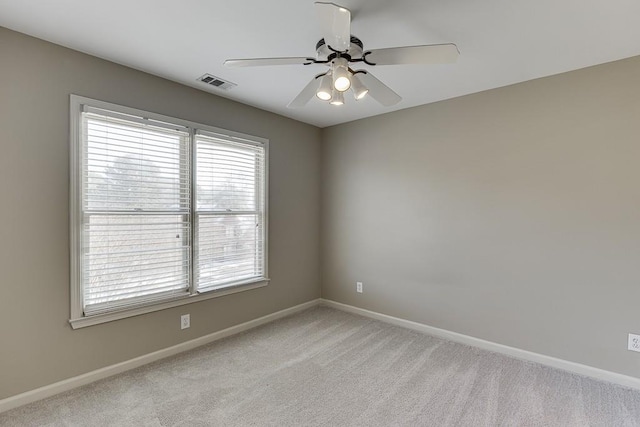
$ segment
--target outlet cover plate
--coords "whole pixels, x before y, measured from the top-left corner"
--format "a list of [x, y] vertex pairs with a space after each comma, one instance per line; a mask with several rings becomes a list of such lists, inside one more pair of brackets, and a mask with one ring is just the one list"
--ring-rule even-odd
[[363, 291], [363, 283], [361, 282], [357, 282], [356, 285], [356, 290], [358, 293], [362, 293]]
[[640, 335], [634, 334], [629, 334], [628, 337], [628, 350], [639, 352], [640, 352]]
[[190, 314], [184, 314], [186, 315], [181, 315], [181, 329], [185, 329], [190, 327]]

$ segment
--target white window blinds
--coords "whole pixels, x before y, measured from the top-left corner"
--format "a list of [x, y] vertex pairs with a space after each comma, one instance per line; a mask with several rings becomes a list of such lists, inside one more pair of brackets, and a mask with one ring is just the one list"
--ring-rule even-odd
[[179, 293], [187, 294], [189, 287], [190, 255], [190, 178], [188, 133], [186, 129], [171, 128], [146, 120], [89, 110], [82, 114], [84, 148], [83, 177], [83, 228], [82, 233], [83, 255], [83, 289], [84, 311], [87, 315], [161, 299]]
[[263, 286], [267, 281], [267, 175], [268, 141], [164, 116], [84, 98], [72, 96], [71, 195], [71, 325], [88, 325], [149, 311], [207, 297], [199, 294], [207, 292], [212, 296]]
[[230, 286], [263, 277], [265, 273], [265, 177], [265, 147], [261, 144], [254, 144], [199, 131], [196, 135], [196, 191], [195, 234], [196, 248], [195, 259], [197, 288], [201, 291]]

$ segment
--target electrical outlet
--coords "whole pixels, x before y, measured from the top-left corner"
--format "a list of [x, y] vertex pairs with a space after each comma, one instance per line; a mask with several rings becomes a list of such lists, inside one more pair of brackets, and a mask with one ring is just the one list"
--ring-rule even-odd
[[185, 329], [190, 327], [190, 314], [186, 314], [181, 316], [181, 329]]
[[359, 293], [363, 293], [363, 283], [361, 282], [357, 282], [356, 285], [356, 291]]
[[629, 334], [628, 337], [628, 350], [639, 352], [640, 352], [640, 335], [634, 334]]

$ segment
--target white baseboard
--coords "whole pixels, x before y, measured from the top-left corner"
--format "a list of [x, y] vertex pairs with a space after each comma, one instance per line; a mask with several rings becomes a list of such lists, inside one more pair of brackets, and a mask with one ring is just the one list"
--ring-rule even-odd
[[30, 403], [109, 377], [167, 357], [175, 355], [235, 334], [248, 330], [312, 307], [320, 304], [322, 299], [317, 299], [292, 307], [207, 335], [132, 359], [96, 370], [74, 377], [13, 396], [0, 400], [0, 413]]
[[430, 335], [505, 355], [515, 358], [529, 361], [588, 377], [613, 383], [635, 389], [640, 389], [640, 378], [633, 377], [569, 361], [529, 351], [516, 348], [442, 329], [411, 321], [387, 315], [322, 298], [322, 305], [374, 319], [387, 323], [418, 331]]

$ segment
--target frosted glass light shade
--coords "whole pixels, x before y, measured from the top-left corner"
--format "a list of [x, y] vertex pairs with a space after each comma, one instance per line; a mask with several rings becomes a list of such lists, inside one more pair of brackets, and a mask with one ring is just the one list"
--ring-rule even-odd
[[344, 97], [343, 92], [335, 90], [332, 95], [332, 97], [330, 103], [332, 105], [343, 105], [344, 103]]
[[333, 85], [334, 89], [340, 92], [343, 92], [349, 89], [351, 85], [351, 74], [348, 68], [348, 62], [345, 58], [339, 57], [333, 61], [333, 73]]
[[343, 92], [349, 89], [351, 85], [350, 74], [348, 70], [344, 67], [337, 67], [334, 72], [334, 76], [333, 85], [336, 90], [340, 92]]
[[330, 72], [326, 73], [320, 80], [320, 84], [316, 93], [316, 96], [320, 99], [324, 101], [329, 101], [332, 96], [332, 86], [333, 80]]
[[356, 75], [352, 75], [351, 78], [351, 87], [353, 91], [355, 99], [358, 100], [362, 99], [369, 91], [369, 90], [361, 81]]

